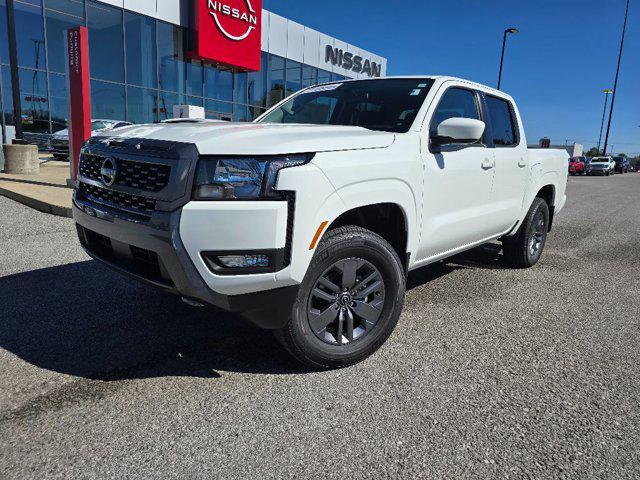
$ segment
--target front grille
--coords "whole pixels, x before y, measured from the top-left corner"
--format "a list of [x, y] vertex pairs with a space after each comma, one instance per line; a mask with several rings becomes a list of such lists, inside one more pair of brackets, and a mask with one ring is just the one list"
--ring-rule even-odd
[[[116, 158], [115, 160], [117, 171], [116, 178], [114, 184], [137, 189], [148, 192], [158, 192], [168, 185], [171, 169], [169, 165], [158, 164], [125, 160]], [[93, 180], [101, 180], [100, 170], [106, 157], [98, 155], [84, 154], [81, 159], [79, 170], [80, 175]]]
[[111, 190], [91, 185], [81, 182], [78, 188], [79, 198], [83, 198], [118, 209], [149, 216], [155, 211], [156, 201], [153, 199]]

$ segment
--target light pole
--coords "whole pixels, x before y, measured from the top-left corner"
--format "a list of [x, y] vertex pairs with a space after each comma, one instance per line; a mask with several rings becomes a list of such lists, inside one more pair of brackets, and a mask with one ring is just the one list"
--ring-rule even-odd
[[500, 63], [499, 74], [497, 88], [500, 91], [504, 59], [506, 42], [507, 34], [514, 34], [519, 33], [519, 30], [515, 28], [509, 28], [504, 31], [503, 38], [501, 58]]
[[626, 4], [626, 8], [624, 21], [617, 64], [616, 74], [614, 84], [612, 99], [610, 108], [610, 112], [608, 122], [604, 145], [604, 151], [606, 151], [609, 138], [611, 123], [613, 114], [614, 104], [616, 96], [620, 67], [624, 44], [625, 35], [629, 9], [630, 0], [627, 0]]
[[600, 149], [605, 118], [608, 99], [608, 95], [614, 92], [610, 89], [606, 89], [604, 90], [605, 96], [605, 100], [602, 118], [600, 132], [597, 150], [600, 152]]

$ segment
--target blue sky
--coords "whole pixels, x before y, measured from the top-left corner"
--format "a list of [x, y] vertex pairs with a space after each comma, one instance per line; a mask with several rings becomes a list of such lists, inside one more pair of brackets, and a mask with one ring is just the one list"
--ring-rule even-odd
[[[413, 74], [442, 74], [458, 76], [492, 86], [496, 85], [503, 29], [516, 26], [522, 33], [509, 37], [503, 77], [503, 89], [515, 97], [521, 110], [529, 143], [534, 143], [543, 136], [549, 136], [554, 143], [577, 142], [589, 147], [597, 144], [604, 99], [603, 89], [613, 85], [625, 4], [625, 0], [445, 0], [365, 1], [327, 0], [316, 2], [285, 0], [263, 0], [264, 8], [388, 58], [390, 75]], [[640, 1], [632, 0], [610, 139], [616, 152], [640, 153]]]

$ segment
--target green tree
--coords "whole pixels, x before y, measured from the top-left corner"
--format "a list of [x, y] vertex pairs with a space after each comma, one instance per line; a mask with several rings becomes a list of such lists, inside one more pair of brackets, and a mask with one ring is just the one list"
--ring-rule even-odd
[[588, 157], [595, 157], [600, 155], [599, 150], [595, 147], [590, 148], [585, 154]]

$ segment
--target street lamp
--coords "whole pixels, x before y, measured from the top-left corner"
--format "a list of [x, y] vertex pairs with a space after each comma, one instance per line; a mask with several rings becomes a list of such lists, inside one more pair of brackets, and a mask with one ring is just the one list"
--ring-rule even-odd
[[504, 59], [505, 50], [507, 34], [514, 34], [519, 33], [519, 30], [515, 28], [509, 28], [504, 31], [503, 38], [502, 50], [500, 63], [499, 74], [498, 80], [497, 89], [500, 90]]
[[605, 100], [602, 118], [601, 125], [600, 133], [597, 150], [600, 152], [600, 149], [602, 137], [604, 122], [606, 114], [607, 103], [608, 101], [608, 96], [613, 93], [613, 90], [609, 89], [605, 89], [603, 92], [605, 93]]

